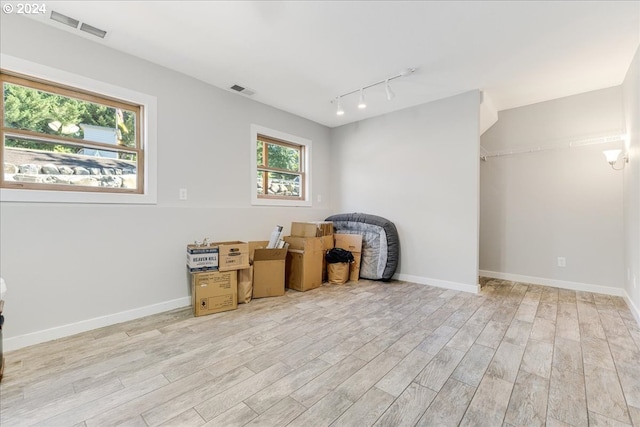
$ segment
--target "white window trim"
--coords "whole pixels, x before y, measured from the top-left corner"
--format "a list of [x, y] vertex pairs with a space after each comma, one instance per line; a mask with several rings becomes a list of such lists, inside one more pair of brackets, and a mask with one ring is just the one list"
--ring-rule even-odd
[[[263, 206], [299, 206], [308, 207], [312, 206], [311, 187], [311, 181], [312, 173], [311, 169], [312, 147], [312, 141], [304, 138], [292, 135], [258, 125], [252, 123], [251, 128], [250, 150], [251, 156], [251, 204]], [[305, 148], [304, 164], [305, 176], [305, 189], [304, 187], [305, 200], [287, 200], [279, 199], [259, 198], [256, 184], [257, 180], [257, 166], [256, 143], [259, 134], [304, 146]]]
[[141, 144], [144, 155], [144, 194], [135, 194], [96, 192], [29, 190], [1, 188], [0, 193], [0, 202], [33, 202], [130, 204], [157, 204], [157, 101], [156, 97], [99, 81], [4, 54], [0, 54], [0, 63], [3, 69], [83, 90], [118, 99], [143, 106], [143, 124]]

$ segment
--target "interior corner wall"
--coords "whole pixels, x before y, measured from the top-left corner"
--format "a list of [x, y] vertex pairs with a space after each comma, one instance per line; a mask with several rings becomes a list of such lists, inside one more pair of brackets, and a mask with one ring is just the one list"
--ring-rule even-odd
[[627, 151], [629, 155], [629, 161], [624, 170], [624, 212], [625, 246], [625, 269], [624, 286], [627, 298], [639, 324], [640, 324], [640, 47], [638, 49], [627, 74], [622, 87], [626, 129], [627, 133]]
[[[330, 167], [330, 131], [327, 127], [264, 105], [146, 61], [108, 48], [103, 45], [29, 19], [6, 14], [2, 16], [1, 50], [4, 54], [151, 95], [157, 97], [157, 180], [158, 186], [157, 205], [109, 205], [0, 202], [0, 273], [8, 285], [5, 299], [4, 350], [11, 349], [152, 313], [190, 304], [190, 290], [185, 265], [185, 245], [208, 236], [213, 240], [267, 240], [275, 224], [283, 225], [287, 233], [291, 221], [322, 220], [331, 214]], [[250, 125], [255, 124], [313, 140], [312, 179], [312, 208], [257, 207], [250, 204], [251, 170]], [[188, 188], [188, 201], [179, 201], [179, 188]], [[315, 202], [321, 194], [323, 203]]]
[[397, 275], [399, 279], [465, 290], [476, 290], [478, 281], [479, 119], [480, 94], [477, 90], [332, 129], [332, 152], [335, 210], [342, 213], [357, 212], [379, 215], [395, 223], [400, 237], [400, 259]]
[[[480, 167], [480, 272], [489, 276], [568, 288], [622, 295], [624, 234], [623, 229], [623, 173], [612, 169], [603, 156], [602, 150], [621, 147], [622, 141], [569, 147], [570, 142], [587, 141], [591, 138], [623, 133], [622, 92], [620, 86], [499, 112], [499, 121], [481, 137], [481, 146], [491, 154], [532, 150], [519, 154], [491, 156]], [[558, 256], [566, 259], [566, 267], [558, 267]]]

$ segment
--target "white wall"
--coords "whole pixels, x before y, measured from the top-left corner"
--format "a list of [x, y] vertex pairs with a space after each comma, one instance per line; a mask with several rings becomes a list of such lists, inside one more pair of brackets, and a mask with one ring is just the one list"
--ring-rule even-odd
[[399, 232], [401, 251], [398, 278], [407, 280], [468, 290], [476, 290], [478, 281], [479, 114], [480, 96], [478, 90], [461, 95], [336, 128], [332, 132], [332, 158], [336, 211], [347, 213], [356, 211], [382, 216], [394, 222]]
[[[538, 147], [558, 147], [537, 152], [490, 157], [480, 165], [480, 273], [490, 276], [621, 295], [623, 283], [623, 243], [624, 239], [622, 213], [622, 172], [612, 170], [605, 160], [601, 150], [622, 146], [622, 141], [569, 148], [569, 142], [591, 137], [623, 133], [621, 88], [616, 87], [499, 112], [499, 121], [481, 137], [481, 146], [491, 153]], [[566, 257], [566, 267], [557, 267], [557, 257]]]
[[[196, 239], [236, 240], [267, 239], [275, 224], [287, 226], [294, 220], [320, 220], [331, 214], [329, 128], [211, 86], [183, 75], [28, 19], [6, 14], [2, 17], [1, 48], [2, 53], [152, 95], [157, 97], [158, 204], [146, 206], [26, 203], [0, 203], [0, 271], [7, 284], [4, 328], [5, 350], [157, 311], [189, 304], [187, 277], [185, 270], [185, 245]], [[250, 202], [250, 127], [252, 123], [313, 140], [313, 208], [285, 208], [251, 207]], [[178, 188], [188, 188], [189, 201], [178, 201]], [[314, 202], [322, 194], [322, 203]]]
[[640, 48], [639, 48], [629, 69], [622, 87], [626, 123], [626, 129], [628, 134], [627, 149], [631, 160], [626, 166], [624, 172], [624, 199], [625, 253], [626, 268], [624, 286], [630, 304], [639, 324], [640, 322]]

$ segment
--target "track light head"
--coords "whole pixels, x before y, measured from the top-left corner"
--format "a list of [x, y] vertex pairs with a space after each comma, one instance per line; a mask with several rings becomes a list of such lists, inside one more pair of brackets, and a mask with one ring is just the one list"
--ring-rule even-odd
[[392, 91], [390, 87], [389, 80], [387, 79], [385, 83], [385, 89], [388, 102], [389, 101], [390, 101], [395, 97], [395, 93]]
[[367, 108], [366, 107], [367, 105], [364, 96], [364, 89], [360, 89], [360, 95], [358, 104], [358, 108], [361, 109]]
[[340, 97], [339, 97], [335, 99], [337, 100], [337, 106], [336, 113], [339, 117], [340, 116], [344, 115], [344, 111], [341, 105]]

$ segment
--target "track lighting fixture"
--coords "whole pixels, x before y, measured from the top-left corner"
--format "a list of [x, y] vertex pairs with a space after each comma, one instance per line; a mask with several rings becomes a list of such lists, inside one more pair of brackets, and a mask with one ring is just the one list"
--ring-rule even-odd
[[415, 68], [408, 68], [403, 70], [398, 74], [376, 82], [362, 87], [358, 89], [350, 91], [336, 97], [334, 102], [338, 103], [337, 104], [336, 114], [340, 116], [344, 115], [345, 112], [341, 105], [341, 99], [346, 96], [356, 93], [359, 93], [359, 101], [357, 105], [359, 109], [363, 109], [367, 106], [364, 95], [364, 90], [380, 84], [385, 84], [385, 91], [387, 100], [390, 101], [395, 97], [395, 93], [391, 90], [390, 81], [401, 77], [405, 77], [410, 75], [417, 70]]

